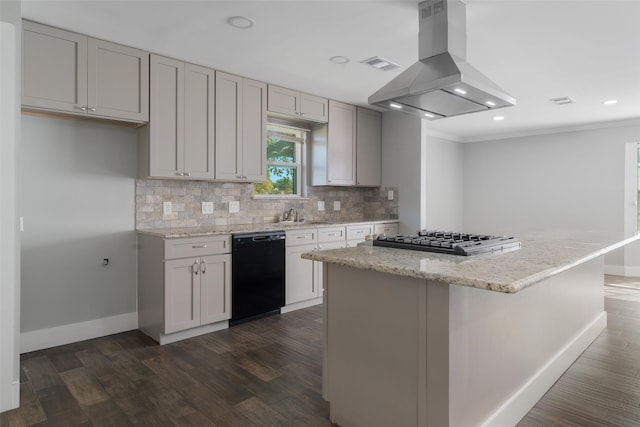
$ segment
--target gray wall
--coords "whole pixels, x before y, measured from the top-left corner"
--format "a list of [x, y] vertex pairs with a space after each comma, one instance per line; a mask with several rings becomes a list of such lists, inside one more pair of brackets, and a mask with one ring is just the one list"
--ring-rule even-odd
[[464, 175], [463, 162], [463, 146], [459, 143], [427, 135], [426, 152], [426, 229], [449, 230], [463, 230], [463, 179]]
[[384, 112], [383, 117], [382, 177], [383, 186], [398, 187], [401, 196], [398, 203], [398, 215], [401, 233], [414, 233], [420, 229], [436, 229], [459, 230], [463, 228], [463, 151], [462, 144], [435, 137], [428, 133], [429, 122], [404, 113], [392, 112]]
[[[521, 230], [587, 230], [624, 231], [625, 210], [630, 202], [625, 199], [625, 144], [640, 140], [640, 125], [514, 138], [490, 142], [465, 144], [464, 149], [464, 229], [490, 233], [516, 233]], [[607, 264], [624, 265], [624, 260], [619, 251], [606, 259]]]
[[[136, 247], [135, 224], [136, 131], [129, 128], [78, 121], [30, 116], [22, 116], [22, 212], [25, 228], [22, 234], [22, 276], [21, 331], [26, 332], [136, 312]], [[101, 266], [104, 257], [110, 258], [110, 266]]]
[[18, 228], [18, 213], [19, 195], [17, 191], [20, 130], [20, 101], [21, 13], [20, 1], [2, 0], [0, 4], [0, 20], [2, 24], [0, 39], [0, 412], [15, 408], [19, 405], [20, 382], [19, 367], [19, 339], [20, 263], [19, 252], [20, 238]]
[[425, 226], [425, 200], [424, 195], [426, 184], [425, 164], [424, 157], [426, 153], [426, 140], [423, 136], [423, 125], [422, 120], [404, 113], [387, 112], [383, 114], [382, 133], [382, 187], [397, 187], [400, 194], [398, 201], [398, 217], [400, 225], [400, 233], [412, 233]]

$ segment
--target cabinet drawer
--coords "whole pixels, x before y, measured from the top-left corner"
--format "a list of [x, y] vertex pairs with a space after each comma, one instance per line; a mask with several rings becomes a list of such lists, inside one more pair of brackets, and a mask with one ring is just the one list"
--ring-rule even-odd
[[165, 259], [173, 259], [191, 257], [198, 257], [208, 255], [222, 254], [231, 252], [231, 242], [229, 234], [222, 236], [212, 236], [188, 238], [172, 239], [165, 240]]
[[373, 228], [371, 224], [364, 225], [357, 225], [347, 226], [346, 232], [347, 240], [364, 240], [365, 236], [373, 234]]
[[397, 223], [389, 223], [385, 224], [376, 224], [374, 228], [374, 230], [375, 234], [379, 234], [392, 235], [398, 234], [399, 226]]
[[304, 229], [300, 230], [296, 230], [286, 231], [286, 247], [304, 245], [309, 244], [313, 244], [317, 243], [317, 229]]
[[345, 241], [345, 227], [335, 227], [333, 228], [322, 228], [318, 230], [318, 242], [326, 242]]

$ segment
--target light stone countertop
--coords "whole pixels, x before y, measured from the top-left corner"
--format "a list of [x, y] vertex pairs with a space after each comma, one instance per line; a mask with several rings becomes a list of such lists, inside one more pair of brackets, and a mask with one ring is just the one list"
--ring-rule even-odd
[[521, 248], [511, 252], [470, 256], [463, 256], [372, 246], [370, 242], [362, 243], [358, 247], [311, 252], [302, 254], [302, 258], [397, 275], [438, 281], [506, 293], [516, 293], [547, 278], [567, 270], [632, 242], [640, 239], [640, 234], [581, 232], [538, 232], [513, 234], [521, 243]]
[[399, 221], [391, 219], [389, 220], [367, 220], [348, 222], [304, 222], [282, 222], [251, 224], [241, 224], [198, 227], [176, 228], [148, 229], [137, 229], [137, 233], [168, 239], [206, 236], [267, 231], [303, 229], [325, 227], [336, 227], [363, 224], [373, 224], [396, 223]]

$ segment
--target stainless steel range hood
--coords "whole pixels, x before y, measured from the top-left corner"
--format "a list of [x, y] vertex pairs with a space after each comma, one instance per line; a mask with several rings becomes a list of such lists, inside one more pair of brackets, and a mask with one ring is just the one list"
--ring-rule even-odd
[[403, 111], [432, 120], [515, 105], [517, 101], [465, 60], [466, 56], [466, 6], [459, 0], [429, 0], [419, 3], [419, 61], [410, 67], [368, 98], [369, 104], [379, 106], [387, 109]]

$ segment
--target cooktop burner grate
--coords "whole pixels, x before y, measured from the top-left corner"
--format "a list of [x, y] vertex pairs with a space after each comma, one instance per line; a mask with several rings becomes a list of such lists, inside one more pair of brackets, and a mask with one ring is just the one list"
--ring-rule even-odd
[[520, 248], [521, 244], [515, 237], [496, 236], [466, 233], [420, 230], [417, 235], [392, 235], [386, 236], [382, 235], [372, 242], [374, 246], [379, 246], [396, 248], [467, 256], [488, 253], [497, 253], [515, 250]]

